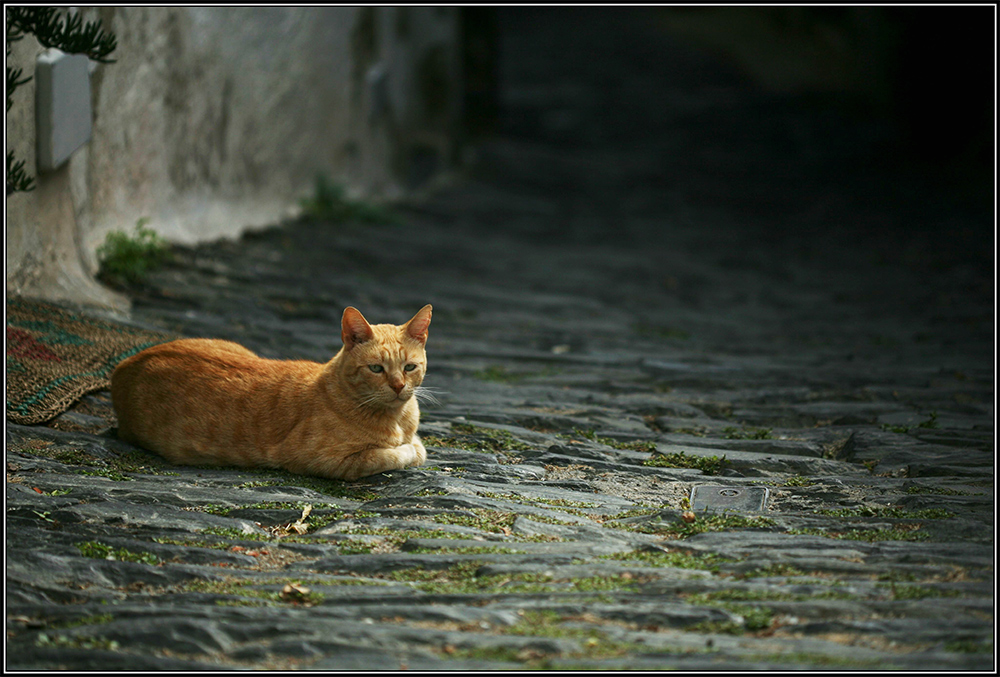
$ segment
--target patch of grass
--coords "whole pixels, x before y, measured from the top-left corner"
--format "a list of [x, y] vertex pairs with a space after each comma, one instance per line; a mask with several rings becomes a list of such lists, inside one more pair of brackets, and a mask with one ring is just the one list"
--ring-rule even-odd
[[902, 425], [882, 424], [881, 429], [886, 431], [895, 433], [900, 434], [904, 434], [908, 433], [910, 429], [908, 426]]
[[841, 656], [834, 656], [826, 654], [814, 654], [803, 652], [773, 653], [759, 654], [747, 653], [741, 654], [741, 659], [745, 661], [778, 662], [796, 664], [800, 667], [811, 668], [815, 666], [822, 666], [826, 668], [840, 668], [846, 670], [885, 670], [898, 669], [898, 667], [881, 659], [846, 658]]
[[98, 278], [114, 286], [124, 287], [138, 285], [145, 281], [147, 274], [169, 260], [169, 246], [156, 231], [146, 227], [149, 218], [142, 218], [138, 220], [133, 236], [121, 231], [109, 231], [103, 244], [99, 246], [96, 252], [100, 266]]
[[725, 439], [753, 439], [757, 440], [768, 439], [774, 439], [771, 428], [746, 427], [738, 428], [731, 426], [722, 429]]
[[241, 489], [246, 489], [275, 486], [280, 483], [276, 480], [268, 480], [264, 481], [253, 481], [242, 483], [235, 487]]
[[285, 578], [265, 579], [241, 579], [227, 577], [220, 580], [194, 580], [183, 583], [178, 589], [182, 592], [193, 592], [197, 593], [238, 596], [244, 600], [220, 600], [222, 605], [243, 606], [256, 606], [262, 603], [285, 603], [297, 606], [312, 606], [322, 603], [326, 597], [321, 593], [311, 591], [292, 595], [288, 595], [279, 590], [265, 590], [262, 586], [293, 584], [297, 586], [301, 585], [300, 581]]
[[602, 515], [602, 517], [606, 522], [610, 520], [618, 520], [633, 517], [651, 515], [660, 512], [661, 508], [655, 507], [641, 507], [639, 508], [631, 508], [615, 514]]
[[875, 474], [875, 471], [879, 463], [879, 459], [869, 459], [871, 460], [862, 461], [861, 464], [867, 469], [870, 474]]
[[766, 606], [755, 606], [726, 602], [706, 603], [711, 606], [717, 606], [738, 615], [743, 618], [743, 624], [722, 624], [714, 632], [724, 632], [732, 634], [741, 634], [745, 632], [755, 632], [769, 628], [774, 620], [774, 611]]
[[50, 457], [62, 463], [73, 465], [94, 466], [103, 465], [99, 459], [81, 449], [72, 448], [68, 449], [62, 448]]
[[697, 469], [708, 475], [718, 475], [726, 466], [726, 457], [689, 455], [683, 452], [664, 453], [657, 453], [642, 463], [644, 466], [657, 467], [684, 468], [692, 468]]
[[133, 552], [123, 548], [116, 549], [105, 544], [95, 541], [88, 541], [75, 544], [83, 556], [90, 558], [140, 563], [155, 566], [162, 563], [159, 557], [152, 553], [146, 552]]
[[573, 432], [560, 434], [559, 437], [572, 440], [577, 437], [582, 437], [588, 440], [620, 450], [629, 450], [652, 453], [656, 451], [657, 447], [656, 443], [652, 441], [635, 440], [631, 441], [622, 441], [607, 437], [598, 436], [594, 429], [588, 429], [574, 428]]
[[80, 470], [76, 471], [76, 474], [90, 476], [105, 477], [114, 481], [134, 481], [134, 478], [128, 476], [114, 470], [108, 469], [96, 469], [92, 470]]
[[529, 659], [529, 654], [517, 649], [506, 647], [488, 647], [458, 648], [447, 645], [443, 647], [431, 647], [431, 649], [443, 657], [458, 660], [464, 660], [507, 663], [526, 663]]
[[566, 625], [562, 615], [552, 611], [522, 611], [520, 620], [515, 624], [501, 630], [502, 634], [508, 635], [570, 639], [577, 641], [584, 650], [577, 657], [595, 659], [615, 657], [642, 650], [641, 645], [613, 640], [599, 628]]
[[423, 435], [422, 440], [426, 445], [461, 449], [463, 450], [490, 453], [531, 450], [530, 446], [516, 439], [509, 431], [484, 427], [461, 423], [452, 423], [451, 430], [458, 436], [442, 437]]
[[499, 546], [463, 546], [452, 548], [434, 548], [424, 547], [418, 548], [408, 551], [419, 554], [440, 554], [443, 550], [450, 554], [517, 554], [525, 552], [514, 548]]
[[919, 423], [916, 427], [924, 429], [935, 429], [939, 427], [937, 420], [938, 416], [937, 412], [933, 411], [930, 414], [928, 419]]
[[994, 648], [994, 643], [988, 640], [962, 640], [947, 642], [944, 645], [945, 651], [956, 653], [992, 653]]
[[890, 581], [889, 586], [893, 600], [919, 600], [929, 598], [956, 597], [963, 595], [962, 591], [953, 589], [941, 589], [930, 587], [914, 585], [898, 584]]
[[690, 523], [675, 523], [667, 526], [667, 532], [671, 538], [686, 538], [710, 531], [727, 531], [741, 529], [751, 529], [770, 528], [775, 526], [775, 522], [769, 518], [761, 516], [746, 516], [726, 513], [714, 514], [697, 515], [695, 521]]
[[200, 506], [199, 511], [222, 516], [228, 516], [233, 510], [248, 510], [252, 509], [263, 510], [293, 510], [301, 512], [310, 504], [306, 502], [275, 502], [261, 502], [236, 506], [226, 506], [215, 504], [211, 504]]
[[231, 548], [233, 544], [226, 542], [217, 542], [194, 538], [177, 539], [165, 537], [155, 537], [151, 539], [157, 543], [165, 545], [174, 545], [186, 547], [209, 548], [207, 549], [227, 550]]
[[930, 535], [920, 530], [920, 524], [907, 526], [899, 526], [888, 529], [870, 529], [860, 528], [838, 531], [813, 528], [802, 528], [790, 529], [786, 533], [792, 534], [821, 536], [828, 538], [851, 540], [859, 540], [871, 542], [900, 540], [907, 541], [920, 541], [930, 539]]
[[596, 509], [602, 507], [599, 503], [575, 501], [564, 499], [549, 499], [538, 497], [530, 497], [516, 494], [491, 492], [476, 492], [476, 495], [488, 498], [513, 501], [522, 504], [548, 507], [587, 517], [592, 516], [580, 509]]
[[512, 526], [518, 515], [514, 513], [486, 509], [474, 508], [465, 513], [444, 513], [432, 516], [433, 521], [444, 524], [464, 526], [494, 533], [503, 533]]
[[340, 223], [349, 222], [359, 222], [375, 224], [398, 224], [401, 220], [392, 210], [380, 205], [348, 198], [344, 187], [331, 181], [327, 175], [321, 173], [316, 175], [314, 183], [314, 192], [312, 196], [300, 200], [303, 215], [314, 219], [332, 221]]
[[815, 484], [815, 480], [800, 476], [794, 476], [789, 478], [788, 478], [783, 482], [781, 486], [790, 487], [807, 487]]
[[306, 488], [328, 496], [366, 502], [378, 499], [380, 495], [364, 484], [350, 483], [338, 480], [296, 474], [280, 469], [262, 469], [255, 469], [254, 474], [271, 478], [276, 483], [271, 486], [289, 486]]
[[709, 571], [714, 573], [718, 572], [720, 563], [733, 560], [713, 554], [693, 554], [677, 551], [659, 551], [635, 550], [623, 553], [616, 553], [600, 556], [599, 559], [607, 559], [654, 567], [668, 567]]
[[818, 599], [856, 599], [856, 596], [841, 590], [831, 589], [821, 593], [803, 594], [795, 594], [772, 589], [764, 590], [757, 590], [741, 588], [734, 588], [703, 593], [699, 593], [685, 596], [686, 601], [695, 604], [703, 605], [718, 602], [752, 602], [775, 601], [804, 601]]
[[828, 509], [814, 511], [818, 514], [842, 518], [855, 518], [866, 517], [900, 519], [948, 519], [954, 517], [954, 513], [940, 508], [931, 508], [916, 510], [910, 510], [894, 506], [861, 506], [856, 508]]
[[742, 578], [769, 577], [786, 576], [800, 576], [805, 575], [805, 572], [789, 564], [780, 562], [776, 562], [763, 567], [761, 567], [748, 572], [742, 573], [737, 577]]
[[944, 487], [936, 487], [924, 485], [913, 485], [905, 488], [905, 493], [910, 494], [928, 494], [951, 495], [972, 495], [971, 492], [962, 491]]
[[46, 627], [50, 629], [66, 629], [76, 627], [104, 624], [114, 620], [114, 616], [108, 612], [107, 614], [89, 615], [73, 619], [48, 621], [44, 621]]
[[[346, 535], [366, 535], [383, 537], [380, 543], [371, 543], [360, 541], [341, 542], [335, 543], [342, 554], [366, 554], [377, 548], [381, 551], [385, 549], [398, 550], [402, 544], [408, 540], [420, 538], [429, 539], [450, 539], [463, 540], [468, 539], [469, 535], [444, 531], [433, 531], [422, 529], [409, 529], [401, 530], [394, 528], [359, 525], [340, 532]], [[545, 536], [532, 536], [510, 535], [517, 542], [547, 542], [562, 540], [557, 538]]]
[[920, 422], [915, 426], [882, 424], [880, 429], [899, 434], [905, 434], [917, 429], [936, 429], [939, 427], [938, 420], [938, 416], [937, 412], [931, 412], [926, 420]]
[[668, 539], [679, 539], [688, 538], [697, 534], [709, 531], [724, 531], [748, 528], [752, 529], [771, 528], [775, 526], [775, 522], [769, 518], [762, 516], [745, 516], [728, 513], [704, 513], [696, 516], [695, 521], [689, 523], [680, 521], [643, 523], [634, 525], [614, 525], [613, 528], [663, 536]]
[[437, 594], [526, 594], [561, 592], [581, 592], [638, 591], [638, 581], [628, 571], [616, 576], [598, 576], [560, 579], [547, 573], [531, 573], [501, 574], [489, 576], [477, 576], [476, 573], [484, 563], [476, 561], [458, 563], [447, 569], [438, 570], [410, 569], [379, 575], [394, 581], [410, 583], [420, 591]]
[[[177, 475], [177, 473], [162, 471], [163, 464], [159, 460], [141, 452], [116, 453], [105, 458], [99, 458], [79, 448], [56, 445], [56, 446], [36, 448], [32, 447], [22, 450], [27, 453], [52, 459], [68, 465], [79, 466], [71, 472], [91, 476], [102, 476], [117, 481], [131, 481], [135, 479], [124, 474], [128, 473], [166, 475]], [[57, 490], [52, 495], [61, 495], [71, 490]]]

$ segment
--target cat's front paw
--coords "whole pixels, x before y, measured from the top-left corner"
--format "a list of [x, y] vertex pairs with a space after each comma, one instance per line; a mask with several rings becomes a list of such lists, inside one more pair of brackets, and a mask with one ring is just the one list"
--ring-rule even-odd
[[398, 468], [403, 468], [419, 464], [418, 458], [421, 456], [414, 445], [408, 443], [396, 447], [392, 449], [392, 454], [398, 465], [395, 466]]
[[416, 451], [416, 460], [410, 465], [416, 466], [423, 465], [426, 460], [426, 449], [418, 437], [415, 434], [412, 441], [412, 445]]

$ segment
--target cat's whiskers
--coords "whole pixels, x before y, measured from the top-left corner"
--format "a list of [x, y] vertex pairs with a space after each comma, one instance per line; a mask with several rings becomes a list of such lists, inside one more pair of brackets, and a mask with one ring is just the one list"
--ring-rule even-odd
[[374, 392], [363, 398], [357, 402], [356, 407], [358, 409], [366, 409], [370, 405], [384, 402], [384, 398], [382, 394], [378, 392]]
[[447, 392], [439, 389], [419, 386], [414, 389], [414, 394], [420, 402], [426, 402], [433, 405], [440, 405], [440, 401], [436, 395], [436, 393], [444, 393]]

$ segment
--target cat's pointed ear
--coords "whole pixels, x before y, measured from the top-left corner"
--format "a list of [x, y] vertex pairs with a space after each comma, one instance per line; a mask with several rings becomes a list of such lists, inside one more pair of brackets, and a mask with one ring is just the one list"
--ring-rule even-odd
[[374, 333], [370, 325], [360, 312], [355, 307], [347, 307], [343, 313], [342, 322], [342, 338], [345, 348], [349, 351], [354, 345], [366, 342], [374, 337]]
[[405, 332], [410, 337], [422, 343], [426, 342], [428, 335], [428, 328], [431, 321], [432, 310], [432, 306], [428, 304], [415, 314], [413, 318], [404, 325]]

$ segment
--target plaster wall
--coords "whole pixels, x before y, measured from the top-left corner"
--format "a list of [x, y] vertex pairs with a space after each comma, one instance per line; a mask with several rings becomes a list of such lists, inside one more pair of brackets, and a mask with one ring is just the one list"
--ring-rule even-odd
[[[457, 10], [453, 8], [361, 7], [105, 7], [81, 9], [85, 20], [98, 19], [119, 38], [113, 64], [91, 64], [93, 136], [57, 170], [40, 174], [35, 170], [34, 81], [18, 89], [6, 125], [8, 144], [36, 178], [37, 190], [7, 197], [7, 292], [123, 309], [128, 301], [93, 280], [98, 264], [95, 252], [110, 230], [132, 230], [140, 217], [171, 242], [191, 243], [233, 236], [293, 216], [300, 198], [312, 191], [316, 173], [323, 173], [358, 195], [392, 199], [447, 166], [453, 157], [460, 107]], [[30, 76], [41, 46], [29, 36], [15, 44], [9, 61]]]

